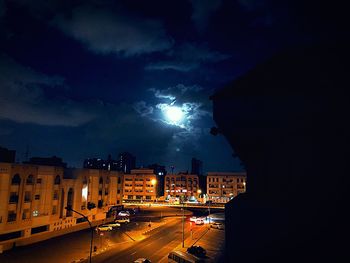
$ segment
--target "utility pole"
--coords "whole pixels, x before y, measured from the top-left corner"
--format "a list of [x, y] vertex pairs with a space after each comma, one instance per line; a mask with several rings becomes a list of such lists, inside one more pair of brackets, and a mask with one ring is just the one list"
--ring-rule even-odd
[[182, 248], [184, 248], [184, 202], [182, 202], [183, 207], [182, 208]]
[[80, 215], [85, 219], [87, 220], [90, 226], [91, 233], [90, 246], [89, 263], [91, 263], [92, 253], [93, 236], [93, 228], [90, 221], [89, 221], [88, 217], [81, 213], [71, 208], [73, 207], [70, 206], [68, 206], [64, 208], [68, 211], [72, 211]]
[[208, 226], [210, 230], [210, 201], [208, 205], [208, 210], [209, 214], [208, 217], [209, 221], [209, 225]]

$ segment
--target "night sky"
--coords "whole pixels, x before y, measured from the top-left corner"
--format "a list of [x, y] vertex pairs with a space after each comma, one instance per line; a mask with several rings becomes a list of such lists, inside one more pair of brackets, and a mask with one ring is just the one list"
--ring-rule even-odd
[[212, 104], [209, 98], [215, 91], [279, 51], [295, 46], [331, 40], [347, 32], [345, 10], [333, 1], [331, 5], [317, 1], [264, 1], [244, 0], [230, 1], [219, 0], [133, 1], [110, 1], [0, 0], [0, 146], [16, 150], [18, 161], [24, 161], [27, 148], [30, 156], [60, 156], [70, 166], [81, 167], [84, 159], [88, 157], [106, 158], [109, 153], [114, 159], [121, 151], [128, 151], [136, 156], [138, 166], [156, 163], [168, 166], [175, 165], [175, 172], [190, 169], [191, 158], [195, 157], [203, 161], [204, 171], [236, 171], [242, 169], [239, 159], [232, 157], [232, 150], [223, 136], [213, 136], [208, 132], [215, 124], [212, 118]]

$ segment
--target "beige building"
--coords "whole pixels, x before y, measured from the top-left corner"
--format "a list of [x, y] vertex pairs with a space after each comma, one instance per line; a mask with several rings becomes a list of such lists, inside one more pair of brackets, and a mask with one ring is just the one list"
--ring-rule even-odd
[[106, 219], [106, 215], [111, 216], [111, 212], [117, 205], [122, 203], [122, 174], [110, 171], [85, 169], [65, 169], [61, 167], [25, 164], [0, 163], [0, 251], [9, 249], [14, 245], [18, 246], [25, 245], [89, 227], [88, 223], [78, 214], [64, 209], [68, 206], [88, 217], [91, 222], [95, 225]]
[[156, 191], [158, 190], [156, 186], [157, 182], [157, 178], [152, 169], [133, 169], [130, 174], [124, 174], [123, 194], [124, 194], [123, 200], [135, 200], [146, 201], [155, 200], [157, 195]]
[[198, 175], [186, 174], [168, 174], [165, 176], [164, 191], [164, 192], [166, 196], [177, 197], [183, 196], [183, 195], [187, 197], [193, 196], [197, 197], [199, 188], [199, 180]]
[[246, 173], [242, 172], [238, 173], [234, 173], [212, 172], [208, 172], [207, 177], [207, 192], [208, 198], [214, 202], [226, 203], [227, 202], [239, 194], [245, 192], [246, 188]]

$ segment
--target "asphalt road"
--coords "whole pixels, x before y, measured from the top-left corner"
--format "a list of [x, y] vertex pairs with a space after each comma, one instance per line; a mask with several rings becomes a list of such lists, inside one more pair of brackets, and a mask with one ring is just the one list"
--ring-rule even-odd
[[[132, 262], [138, 258], [147, 258], [154, 262], [159, 262], [160, 260], [168, 255], [168, 253], [178, 246], [182, 241], [182, 229], [181, 218], [177, 218], [163, 226], [151, 232], [149, 237], [139, 242], [137, 242], [132, 246], [122, 251], [112, 250], [106, 252], [102, 254], [95, 256], [93, 260], [95, 262]], [[193, 226], [193, 231], [194, 235], [200, 236], [201, 232], [205, 231], [205, 226]], [[188, 221], [185, 221], [185, 239], [190, 236], [190, 225]], [[192, 244], [185, 244], [186, 248]]]

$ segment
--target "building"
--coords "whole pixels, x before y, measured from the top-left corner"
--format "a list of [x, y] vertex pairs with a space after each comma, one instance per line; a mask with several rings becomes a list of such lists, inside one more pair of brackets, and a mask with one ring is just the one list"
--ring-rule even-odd
[[30, 160], [23, 163], [37, 165], [41, 165], [52, 166], [63, 167], [63, 168], [67, 167], [67, 164], [63, 162], [62, 158], [58, 158], [60, 157], [52, 156], [54, 157], [34, 157], [30, 158]]
[[203, 175], [203, 163], [202, 161], [195, 158], [192, 158], [191, 163], [191, 174], [195, 174], [199, 176]]
[[216, 131], [222, 134], [243, 163], [249, 179], [246, 193], [240, 195], [225, 204], [225, 234], [226, 252], [223, 262], [292, 262], [303, 261], [342, 262], [344, 258], [348, 258], [347, 243], [349, 228], [348, 206], [349, 186], [348, 165], [349, 161], [350, 128], [347, 120], [350, 109], [348, 88], [350, 84], [348, 75], [350, 51], [348, 41], [341, 41], [330, 44], [325, 41], [322, 45], [318, 45], [289, 49], [260, 64], [213, 95], [213, 114], [217, 127]]
[[214, 202], [221, 203], [225, 203], [229, 201], [233, 198], [237, 196], [237, 195], [246, 191], [246, 182], [247, 177], [245, 172], [228, 173], [220, 172], [208, 172], [207, 177], [207, 192], [208, 198]]
[[166, 196], [177, 197], [179, 197], [184, 196], [186, 200], [187, 199], [192, 196], [198, 197], [199, 184], [199, 180], [198, 175], [188, 174], [169, 174], [165, 176], [164, 191]]
[[7, 148], [0, 147], [0, 162], [13, 163], [15, 162], [16, 152], [17, 151], [12, 150], [8, 150]]
[[153, 173], [156, 175], [157, 179], [157, 197], [161, 197], [164, 196], [164, 180], [166, 173], [167, 175], [167, 171], [165, 167], [165, 166], [160, 165], [156, 164], [151, 164], [153, 165], [149, 165], [148, 168], [153, 170]]
[[127, 152], [124, 152], [119, 154], [118, 163], [119, 168], [118, 170], [123, 172], [126, 174], [130, 174], [131, 170], [136, 168], [136, 157], [131, 154]]
[[111, 158], [111, 155], [109, 155], [107, 160], [106, 160], [99, 158], [89, 158], [84, 160], [83, 167], [85, 168], [92, 169], [96, 169], [114, 171], [120, 171], [119, 162]]
[[157, 194], [157, 178], [152, 169], [145, 169], [132, 169], [130, 174], [124, 174], [123, 193], [123, 199], [126, 201], [130, 201], [134, 200], [141, 201], [151, 201], [156, 200]]
[[[113, 209], [122, 203], [122, 173], [101, 170], [81, 169], [66, 169], [61, 166], [50, 166], [27, 164], [0, 163], [0, 251], [9, 249], [15, 246], [25, 245], [90, 227], [88, 223], [79, 214], [66, 210], [65, 207], [70, 207], [88, 217], [95, 226], [105, 220], [113, 220]], [[107, 214], [111, 218], [106, 218]]]

